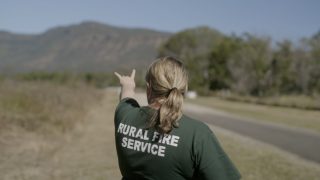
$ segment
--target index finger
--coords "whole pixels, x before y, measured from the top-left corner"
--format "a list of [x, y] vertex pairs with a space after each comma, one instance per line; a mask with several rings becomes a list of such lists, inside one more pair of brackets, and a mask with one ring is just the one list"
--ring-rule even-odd
[[121, 76], [119, 73], [115, 72], [114, 73], [120, 80]]
[[134, 68], [133, 70], [130, 77], [133, 79], [134, 79], [136, 71]]

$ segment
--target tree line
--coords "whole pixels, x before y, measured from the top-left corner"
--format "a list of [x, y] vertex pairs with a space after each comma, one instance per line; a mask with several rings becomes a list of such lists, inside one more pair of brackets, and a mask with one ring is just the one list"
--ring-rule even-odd
[[320, 31], [311, 37], [302, 39], [299, 43], [294, 43], [289, 40], [285, 40], [275, 43], [268, 37], [262, 37], [246, 33], [240, 36], [236, 35], [226, 35], [207, 27], [199, 27], [201, 28], [190, 29], [180, 32], [174, 35], [159, 48], [159, 56], [170, 55], [178, 57], [183, 61], [189, 70], [190, 80], [190, 89], [196, 90], [201, 93], [205, 93], [224, 90], [243, 95], [264, 96], [300, 94], [309, 95], [313, 95], [320, 94]]

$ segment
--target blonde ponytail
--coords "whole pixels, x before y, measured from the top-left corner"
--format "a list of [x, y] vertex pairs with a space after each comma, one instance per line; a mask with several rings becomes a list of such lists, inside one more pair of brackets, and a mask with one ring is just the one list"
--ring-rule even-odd
[[183, 65], [180, 61], [172, 57], [164, 57], [158, 59], [150, 66], [146, 75], [146, 80], [150, 86], [151, 92], [151, 98], [150, 102], [155, 102], [161, 105], [160, 107], [151, 119], [150, 125], [156, 128], [159, 132], [164, 133], [169, 133], [174, 127], [178, 127], [179, 123], [178, 122], [182, 115], [182, 111], [183, 99], [184, 95], [187, 90], [188, 77], [186, 70]]

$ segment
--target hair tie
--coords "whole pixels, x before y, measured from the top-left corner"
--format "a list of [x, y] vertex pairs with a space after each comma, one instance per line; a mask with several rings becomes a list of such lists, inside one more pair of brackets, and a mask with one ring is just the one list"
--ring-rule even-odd
[[174, 87], [169, 90], [169, 94], [174, 90], [179, 90], [175, 87]]

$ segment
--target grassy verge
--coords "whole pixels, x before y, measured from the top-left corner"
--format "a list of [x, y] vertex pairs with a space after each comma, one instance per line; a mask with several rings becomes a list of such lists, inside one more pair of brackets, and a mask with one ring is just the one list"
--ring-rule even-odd
[[59, 85], [47, 82], [29, 82], [11, 81], [9, 80], [0, 82], [0, 133], [12, 127], [18, 127], [31, 132], [36, 132], [44, 134], [67, 132], [78, 122], [82, 121], [87, 108], [96, 100], [101, 96], [97, 91], [92, 88], [80, 84], [66, 85]]
[[211, 126], [218, 138], [223, 147], [241, 173], [244, 180], [254, 180], [258, 179], [261, 180], [265, 179], [280, 180], [288, 179], [293, 180], [298, 180], [305, 179], [314, 180], [319, 179], [320, 175], [320, 165], [306, 161], [300, 158], [285, 152], [274, 147], [239, 135], [216, 127]]
[[295, 95], [282, 95], [266, 96], [258, 97], [247, 95], [240, 95], [233, 93], [229, 91], [218, 91], [216, 92], [211, 92], [210, 94], [216, 97], [218, 97], [222, 99], [233, 101], [250, 103], [257, 104], [273, 106], [287, 107], [300, 109], [315, 110], [320, 110], [320, 94], [308, 95], [299, 94]]
[[284, 107], [278, 107], [256, 104], [241, 102], [230, 101], [214, 97], [200, 97], [193, 100], [188, 100], [186, 101], [206, 106], [229, 112], [238, 115], [251, 118], [255, 120], [260, 121], [272, 122], [299, 128], [304, 128], [318, 132], [320, 132], [320, 111], [308, 110]]
[[[114, 156], [111, 162], [113, 167], [106, 163], [109, 159], [103, 162], [98, 160], [102, 157], [96, 154], [100, 146], [108, 143], [102, 142], [93, 145], [88, 143], [96, 141], [99, 137], [104, 138], [105, 134], [88, 138], [84, 142], [84, 135], [87, 131], [86, 125], [90, 125], [94, 117], [89, 116], [91, 109], [96, 106], [100, 107], [104, 96], [102, 91], [82, 84], [73, 83], [71, 84], [60, 84], [49, 82], [26, 82], [5, 80], [0, 83], [0, 179], [33, 180], [80, 179], [78, 180], [91, 179], [102, 179], [108, 177], [106, 173], [118, 172], [114, 170], [117, 166]], [[97, 178], [98, 174], [93, 170], [98, 169], [104, 173]], [[112, 172], [104, 166], [112, 167]], [[109, 151], [102, 148], [104, 154]], [[101, 114], [99, 113], [92, 112], [92, 114]], [[93, 160], [92, 156], [98, 158]], [[86, 171], [86, 177], [83, 176]], [[97, 125], [101, 127], [105, 125]]]

